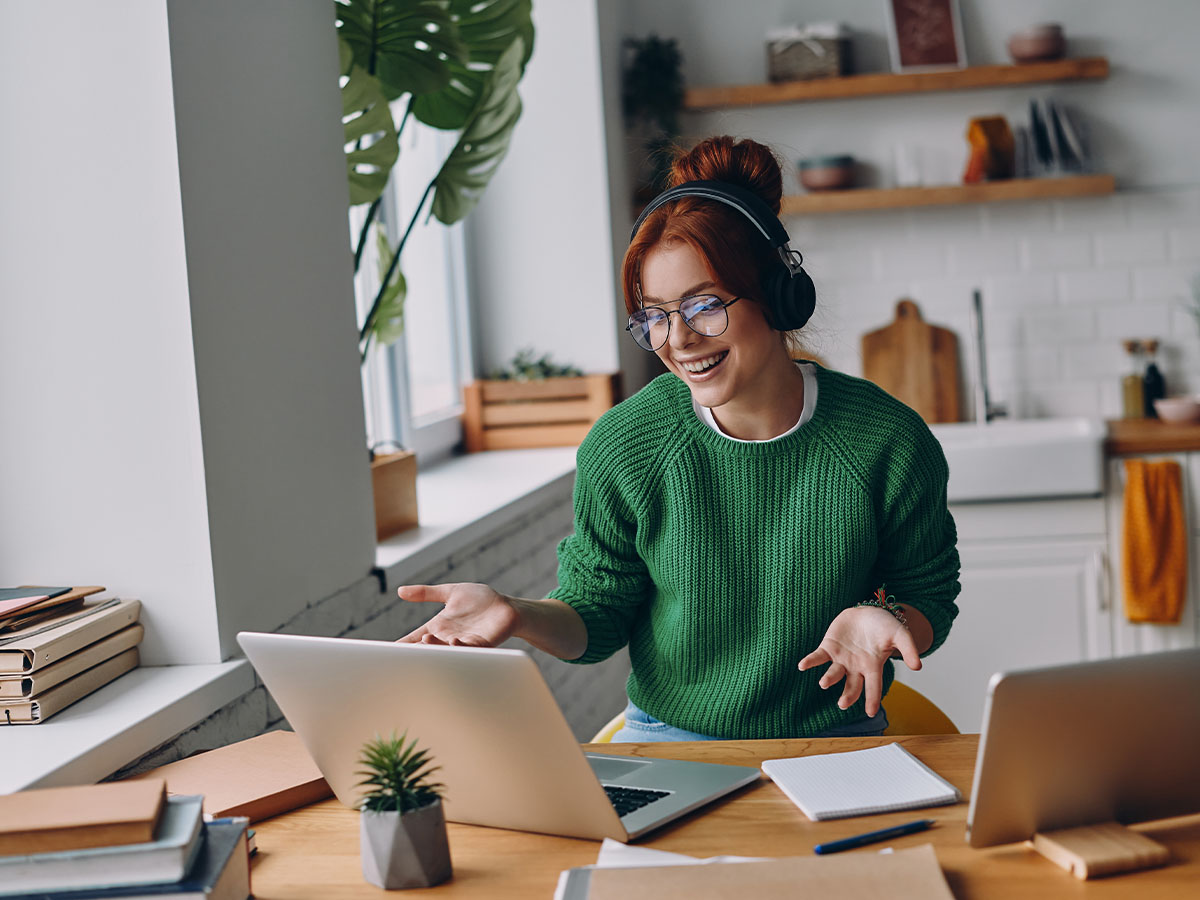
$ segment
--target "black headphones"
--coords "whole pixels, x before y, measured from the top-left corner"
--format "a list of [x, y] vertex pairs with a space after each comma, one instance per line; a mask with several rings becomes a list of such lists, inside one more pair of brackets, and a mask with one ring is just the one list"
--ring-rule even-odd
[[779, 219], [765, 202], [753, 192], [737, 185], [716, 181], [690, 181], [669, 189], [659, 195], [646, 206], [633, 226], [630, 238], [631, 243], [647, 216], [665, 204], [683, 197], [696, 197], [724, 203], [744, 215], [779, 254], [781, 265], [770, 265], [762, 276], [763, 298], [767, 306], [768, 322], [778, 331], [789, 331], [801, 328], [806, 324], [815, 309], [816, 293], [814, 284], [803, 268], [801, 254], [789, 247], [789, 236]]

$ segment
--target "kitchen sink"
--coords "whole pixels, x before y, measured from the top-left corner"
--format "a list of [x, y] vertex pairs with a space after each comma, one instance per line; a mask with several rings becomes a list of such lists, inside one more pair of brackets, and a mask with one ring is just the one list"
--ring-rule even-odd
[[931, 425], [931, 430], [943, 447], [949, 466], [948, 501], [965, 502], [1098, 495], [1103, 491], [1103, 446], [1106, 430], [1102, 421], [1088, 418], [1049, 418], [978, 423], [948, 423]]

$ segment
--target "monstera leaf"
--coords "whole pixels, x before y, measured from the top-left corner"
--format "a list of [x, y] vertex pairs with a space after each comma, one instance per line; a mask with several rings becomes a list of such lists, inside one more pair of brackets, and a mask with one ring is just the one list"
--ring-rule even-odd
[[468, 52], [469, 63], [452, 59], [446, 60], [450, 76], [447, 84], [435, 92], [424, 93], [414, 97], [413, 113], [419, 121], [436, 128], [456, 131], [464, 127], [477, 107], [491, 71], [514, 39], [521, 38], [524, 48], [520, 64], [522, 73], [532, 52], [534, 31], [531, 14], [531, 0], [449, 0], [450, 15]]
[[352, 48], [355, 62], [368, 72], [379, 78], [389, 102], [407, 93], [417, 95], [439, 91], [450, 83], [452, 63], [466, 64], [467, 51], [452, 20], [447, 0], [340, 0], [335, 4], [339, 33]]
[[481, 195], [507, 152], [513, 131], [522, 109], [520, 98], [516, 89], [522, 73], [521, 65], [524, 58], [524, 41], [518, 37], [504, 51], [483, 84], [476, 110], [460, 136], [456, 145], [436, 176], [432, 213], [443, 224], [452, 224], [462, 219], [476, 206]]
[[351, 49], [345, 41], [339, 39], [341, 70], [346, 79], [342, 87], [342, 115], [350, 191], [350, 206], [373, 202], [382, 192], [399, 152], [397, 136], [390, 110], [377, 79], [353, 61]]
[[407, 286], [403, 273], [392, 264], [394, 254], [382, 228], [376, 228], [376, 239], [379, 264], [379, 278], [384, 282], [372, 313], [374, 317], [365, 322], [361, 338], [364, 342], [369, 341], [372, 335], [379, 346], [385, 346], [397, 340], [404, 331], [404, 308]]

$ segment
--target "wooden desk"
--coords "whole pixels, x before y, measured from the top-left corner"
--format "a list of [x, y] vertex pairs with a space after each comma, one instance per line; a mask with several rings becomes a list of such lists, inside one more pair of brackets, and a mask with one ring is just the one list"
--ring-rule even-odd
[[[932, 842], [956, 900], [979, 898], [1104, 897], [1195, 898], [1200, 882], [1200, 814], [1137, 827], [1172, 850], [1173, 862], [1165, 868], [1082, 883], [1019, 843], [981, 850], [969, 849], [964, 840], [967, 801], [918, 813], [912, 811], [815, 823], [810, 821], [765, 777], [758, 783], [656, 832], [639, 844], [701, 857], [725, 854], [780, 857], [811, 854], [814, 844], [926, 816], [937, 819], [934, 829], [891, 842], [896, 849]], [[254, 896], [262, 900], [380, 897], [384, 893], [361, 879], [357, 813], [329, 800], [256, 824], [259, 851], [251, 868]], [[449, 837], [455, 875], [451, 881], [436, 888], [403, 892], [403, 897], [551, 899], [560, 870], [596, 862], [598, 842], [450, 824]], [[969, 797], [978, 740], [978, 735], [931, 736], [728, 742], [591, 745], [586, 749], [639, 756], [661, 756], [754, 766], [764, 759], [871, 747], [897, 740]], [[882, 845], [851, 852], [878, 852]]]

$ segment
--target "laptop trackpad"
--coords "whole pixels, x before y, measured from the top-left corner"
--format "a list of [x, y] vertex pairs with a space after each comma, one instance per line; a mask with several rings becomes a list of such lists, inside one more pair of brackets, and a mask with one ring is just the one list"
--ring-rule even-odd
[[649, 764], [649, 761], [640, 761], [601, 756], [595, 756], [588, 753], [587, 759], [598, 779], [602, 781], [618, 779], [639, 769], [643, 766]]

